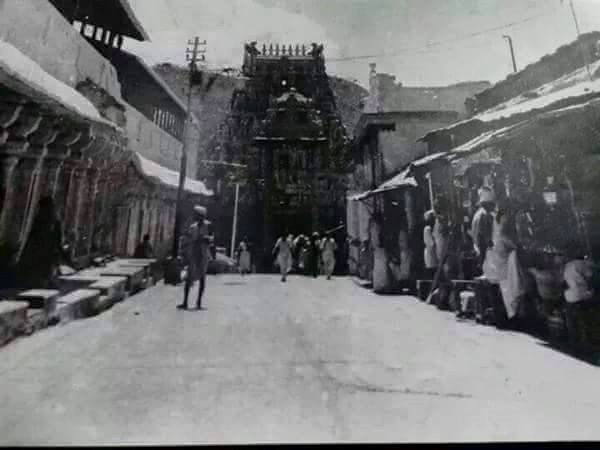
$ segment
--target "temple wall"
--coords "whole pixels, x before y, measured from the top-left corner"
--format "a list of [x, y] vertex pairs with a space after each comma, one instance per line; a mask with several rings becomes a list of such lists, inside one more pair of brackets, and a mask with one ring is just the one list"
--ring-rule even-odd
[[9, 42], [30, 58], [35, 61], [47, 72], [59, 80], [74, 88], [80, 83], [89, 80], [106, 91], [117, 100], [121, 100], [121, 88], [115, 68], [93, 48], [49, 2], [44, 0], [1, 0], [0, 5], [0, 39]]
[[[172, 170], [179, 170], [181, 157], [182, 143], [163, 130], [153, 122], [149, 120], [141, 113], [131, 106], [126, 105], [126, 116], [127, 120], [126, 129], [126, 133], [128, 137], [128, 147], [133, 151], [139, 152], [144, 156]], [[188, 160], [188, 169], [191, 169]]]

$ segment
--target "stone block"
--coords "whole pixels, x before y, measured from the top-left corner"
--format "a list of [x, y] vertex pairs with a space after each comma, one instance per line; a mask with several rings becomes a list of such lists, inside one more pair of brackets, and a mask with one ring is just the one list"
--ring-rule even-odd
[[100, 277], [84, 276], [77, 274], [78, 275], [63, 276], [59, 277], [59, 283], [62, 291], [71, 291], [77, 289], [86, 288], [97, 281]]
[[139, 291], [143, 287], [144, 275], [144, 268], [136, 267], [124, 267], [111, 264], [101, 272], [101, 276], [122, 277], [126, 277], [127, 281], [126, 288], [127, 292], [131, 293]]
[[33, 289], [22, 292], [17, 296], [17, 300], [28, 302], [30, 308], [35, 308], [44, 310], [49, 316], [56, 310], [56, 302], [60, 292], [56, 290], [38, 289]]
[[9, 301], [5, 300], [0, 302], [0, 345], [3, 345], [13, 339], [20, 334], [25, 333], [27, 322], [27, 313], [29, 305], [27, 302], [17, 301]]
[[27, 309], [27, 325], [26, 334], [31, 334], [36, 331], [44, 328], [48, 326], [48, 317], [43, 310], [37, 309]]
[[123, 300], [126, 295], [127, 277], [104, 276], [98, 279], [87, 287], [90, 289], [94, 289], [99, 291], [101, 296], [106, 296], [111, 302], [118, 302]]
[[57, 299], [57, 316], [61, 322], [66, 322], [91, 316], [94, 312], [94, 308], [100, 297], [100, 293], [98, 290], [88, 289], [79, 289]]

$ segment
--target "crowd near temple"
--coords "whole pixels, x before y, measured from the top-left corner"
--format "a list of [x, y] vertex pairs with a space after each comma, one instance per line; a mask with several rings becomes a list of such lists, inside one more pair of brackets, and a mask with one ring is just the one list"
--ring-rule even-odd
[[227, 98], [228, 111], [209, 136], [202, 132], [205, 118], [189, 108], [213, 82], [225, 76], [200, 67], [190, 67], [190, 84], [178, 89], [141, 58], [123, 48], [124, 39], [147, 41], [150, 37], [126, 0], [0, 0], [0, 282], [1, 302], [31, 289], [55, 290], [68, 296], [63, 277], [121, 258], [154, 260], [159, 273], [170, 274], [181, 258], [179, 238], [194, 220], [194, 206], [205, 207], [209, 254], [208, 272], [280, 273], [283, 281], [296, 272], [309, 276], [347, 276], [379, 294], [415, 295], [433, 306], [482, 323], [533, 332], [586, 349], [600, 346], [600, 199], [600, 32], [587, 33], [495, 84], [471, 79], [447, 86], [405, 86], [392, 75], [378, 72], [376, 63], [364, 64], [369, 77], [368, 90], [355, 86], [361, 100], [348, 107], [341, 80], [327, 73], [327, 47], [315, 43], [240, 42], [240, 71]]

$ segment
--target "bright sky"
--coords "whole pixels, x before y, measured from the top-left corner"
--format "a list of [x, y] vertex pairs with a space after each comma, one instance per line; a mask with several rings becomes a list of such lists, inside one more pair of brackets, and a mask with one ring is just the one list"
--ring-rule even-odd
[[[324, 44], [328, 73], [356, 80], [366, 86], [370, 62], [377, 62], [378, 71], [393, 74], [405, 85], [442, 85], [469, 80], [499, 81], [513, 70], [507, 41], [502, 38], [503, 33], [511, 35], [514, 42], [517, 64], [521, 68], [577, 37], [568, 0], [440, 0], [220, 0], [129, 0], [151, 37], [152, 43], [127, 42], [126, 47], [153, 63], [160, 62], [185, 63], [185, 47], [188, 39], [196, 35], [208, 41], [207, 60], [211, 67], [240, 66], [243, 58], [243, 43], [253, 41], [292, 44], [318, 42]], [[582, 32], [600, 30], [600, 0], [573, 0]], [[383, 53], [388, 55], [348, 61], [335, 61], [331, 59], [368, 55], [379, 55]]]

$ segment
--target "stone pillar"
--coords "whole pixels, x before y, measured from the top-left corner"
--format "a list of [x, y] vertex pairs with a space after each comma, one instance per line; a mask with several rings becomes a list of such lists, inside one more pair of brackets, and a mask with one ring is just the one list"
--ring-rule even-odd
[[8, 229], [9, 237], [14, 242], [19, 242], [22, 248], [23, 241], [26, 237], [26, 232], [28, 219], [36, 214], [37, 208], [37, 204], [34, 193], [40, 172], [40, 159], [33, 157], [21, 158], [18, 164], [13, 181], [14, 187], [14, 192], [12, 206], [12, 212]]
[[62, 164], [63, 153], [57, 154], [48, 154], [50, 151], [49, 147], [57, 140], [60, 130], [56, 119], [50, 117], [44, 119], [37, 130], [29, 137], [30, 146], [29, 153], [35, 154], [42, 158], [40, 170], [40, 178], [38, 184], [38, 188], [34, 200], [36, 203], [39, 198], [46, 195], [53, 197], [55, 187]]
[[92, 238], [94, 233], [95, 217], [95, 203], [100, 172], [97, 167], [92, 166], [87, 168], [85, 176], [85, 187], [82, 193], [80, 215], [78, 230], [78, 256], [89, 256], [92, 244]]
[[7, 230], [9, 217], [12, 210], [12, 203], [14, 195], [14, 177], [15, 171], [18, 161], [18, 157], [15, 156], [2, 154], [0, 157], [0, 173], [1, 177], [0, 192], [0, 241], [3, 241]]
[[106, 161], [100, 171], [97, 187], [97, 193], [95, 198], [94, 209], [94, 230], [92, 236], [92, 242], [96, 242], [99, 250], [104, 251], [107, 243], [105, 241], [109, 231], [107, 217], [107, 211], [106, 207], [108, 198], [108, 191], [111, 187], [109, 181], [109, 174]]
[[[20, 162], [13, 169], [10, 183], [12, 187], [7, 191], [12, 195], [6, 196], [3, 208], [1, 221], [3, 237], [10, 239], [14, 242], [19, 242], [20, 228], [27, 205], [27, 198], [35, 167], [38, 162], [38, 156], [33, 154], [33, 159], [29, 159], [28, 162]], [[5, 143], [2, 149], [2, 153], [22, 158], [30, 146], [28, 139], [39, 127], [43, 117], [34, 109], [23, 107], [17, 115], [17, 119], [3, 132]]]
[[82, 201], [87, 190], [86, 185], [87, 168], [85, 165], [77, 164], [72, 168], [68, 182], [68, 190], [66, 194], [65, 221], [65, 232], [67, 233], [69, 244], [71, 245], [72, 255], [74, 258], [78, 253], [78, 246], [80, 234], [79, 226], [81, 217]]

